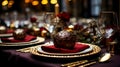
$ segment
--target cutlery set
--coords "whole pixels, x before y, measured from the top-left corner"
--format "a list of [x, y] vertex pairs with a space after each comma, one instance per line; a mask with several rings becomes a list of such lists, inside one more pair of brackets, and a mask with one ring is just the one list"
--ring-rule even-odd
[[84, 60], [76, 61], [64, 64], [61, 64], [61, 67], [86, 67], [96, 63], [100, 63], [108, 61], [110, 59], [111, 55], [110, 53], [105, 53], [103, 54], [99, 57], [95, 58], [97, 59], [88, 60]]
[[93, 61], [89, 60], [91, 61], [87, 60], [79, 60], [81, 61], [70, 62], [72, 63], [61, 64], [61, 67], [84, 67], [97, 63], [97, 61], [95, 60]]
[[[61, 67], [85, 67], [98, 63], [100, 63], [108, 61], [110, 59], [111, 55], [111, 54], [107, 52], [105, 53], [104, 53], [101, 55], [93, 59], [89, 60], [88, 59], [76, 61], [68, 63], [62, 64], [61, 63]], [[33, 51], [35, 48], [40, 47], [40, 45], [38, 46], [34, 46], [21, 49], [15, 50], [17, 51], [24, 52], [24, 53]]]

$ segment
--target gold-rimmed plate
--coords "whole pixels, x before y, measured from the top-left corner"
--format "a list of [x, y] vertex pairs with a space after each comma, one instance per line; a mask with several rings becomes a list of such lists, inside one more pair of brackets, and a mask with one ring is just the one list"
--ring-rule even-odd
[[72, 55], [68, 54], [64, 55], [60, 54], [54, 54], [41, 52], [38, 52], [38, 47], [41, 47], [39, 46], [35, 48], [32, 48], [30, 51], [30, 53], [34, 54], [33, 55], [45, 57], [54, 58], [72, 58], [83, 57], [93, 55], [98, 53], [102, 50], [101, 49], [99, 46], [95, 45], [92, 45], [91, 43], [92, 49], [92, 51], [86, 53], [82, 53], [81, 55], [81, 53], [71, 54]]
[[34, 40], [32, 40], [28, 42], [23, 42], [11, 43], [0, 43], [0, 46], [4, 46], [2, 47], [7, 46], [24, 46], [36, 44], [41, 43], [45, 41], [45, 38], [42, 37], [38, 37]]
[[[52, 44], [49, 44], [45, 45], [41, 45], [41, 46], [37, 48], [36, 48], [38, 52], [46, 54], [57, 55], [68, 55], [81, 54], [91, 52], [93, 50], [93, 46], [92, 46], [89, 44], [84, 44], [89, 46], [90, 46], [90, 47], [82, 51], [74, 53], [55, 53], [47, 52], [41, 49], [43, 48], [40, 47], [44, 46], [54, 45]], [[81, 42], [76, 42], [79, 43]]]
[[7, 33], [9, 34], [0, 34], [0, 37], [10, 37], [14, 35], [11, 33]]

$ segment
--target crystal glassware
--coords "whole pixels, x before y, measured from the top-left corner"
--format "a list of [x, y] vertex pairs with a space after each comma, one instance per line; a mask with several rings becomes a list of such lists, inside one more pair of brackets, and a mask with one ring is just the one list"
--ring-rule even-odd
[[117, 43], [116, 39], [116, 35], [115, 35], [117, 31], [119, 26], [117, 17], [115, 12], [111, 11], [101, 11], [100, 15], [99, 16], [97, 25], [101, 35], [104, 40], [101, 40], [102, 43], [103, 41], [105, 42], [101, 44], [104, 45], [109, 52], [113, 54], [114, 54], [115, 46], [116, 42]]

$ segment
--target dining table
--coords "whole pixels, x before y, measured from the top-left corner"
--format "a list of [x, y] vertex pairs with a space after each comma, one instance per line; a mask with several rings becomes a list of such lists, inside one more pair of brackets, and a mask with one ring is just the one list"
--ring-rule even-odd
[[[48, 57], [40, 55], [40, 56], [33, 54], [32, 53], [28, 51], [29, 52], [25, 51], [27, 52], [18, 51], [21, 49], [32, 47], [38, 46], [44, 44], [45, 44], [45, 43], [50, 41], [49, 39], [45, 39], [45, 41], [41, 43], [33, 45], [28, 46], [24, 46], [20, 47], [18, 46], [14, 47], [14, 46], [7, 48], [9, 47], [5, 48], [7, 47], [2, 48], [4, 47], [0, 47], [0, 66], [22, 66], [26, 67], [25, 66], [29, 67], [27, 66], [36, 67], [63, 67], [60, 65], [64, 64], [77, 61], [86, 60], [91, 60], [96, 58], [100, 56], [102, 56], [100, 55], [106, 52], [106, 48], [104, 47], [100, 47], [101, 49], [101, 51], [95, 54], [89, 55], [91, 56], [76, 57], [70, 58], [72, 57], [68, 58], [62, 58], [56, 57], [56, 59], [53, 55], [53, 57]], [[94, 64], [88, 66], [90, 67], [120, 67], [120, 62], [119, 64], [120, 60], [120, 55], [119, 53], [115, 53], [114, 55], [110, 57], [110, 59], [105, 62], [100, 62], [98, 61]], [[97, 44], [96, 46], [98, 46]]]

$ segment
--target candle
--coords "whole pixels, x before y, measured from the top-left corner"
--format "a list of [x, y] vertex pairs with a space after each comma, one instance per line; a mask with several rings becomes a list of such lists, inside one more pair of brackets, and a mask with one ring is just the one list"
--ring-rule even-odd
[[47, 31], [45, 30], [44, 29], [41, 33], [41, 36], [44, 37], [47, 35]]
[[4, 26], [0, 26], [0, 34], [2, 34], [6, 33], [6, 27]]
[[73, 25], [69, 25], [68, 28], [67, 32], [68, 31], [70, 32], [73, 31], [74, 27]]
[[10, 25], [10, 29], [14, 29], [15, 27], [15, 25], [13, 21]]
[[6, 27], [4, 26], [0, 26], [0, 30], [6, 30]]
[[75, 27], [73, 25], [69, 25], [68, 28], [73, 29]]
[[33, 26], [34, 31], [39, 31], [41, 29], [34, 27]]
[[59, 4], [57, 4], [59, 3], [55, 4], [55, 15], [59, 14]]

